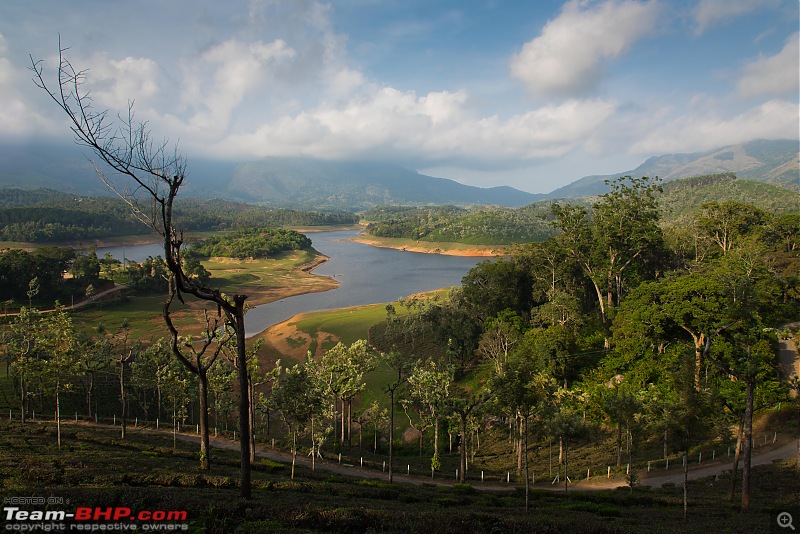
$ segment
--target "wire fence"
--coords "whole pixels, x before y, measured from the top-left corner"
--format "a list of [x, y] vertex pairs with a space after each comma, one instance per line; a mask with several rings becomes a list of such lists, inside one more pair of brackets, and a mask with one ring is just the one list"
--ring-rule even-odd
[[[629, 477], [632, 471], [637, 475], [683, 468], [688, 463], [690, 469], [713, 463], [732, 461], [736, 447], [730, 444], [698, 450], [693, 450], [691, 454], [676, 454], [661, 458], [624, 464], [620, 466], [608, 464], [583, 465], [579, 462], [568, 464], [565, 475], [563, 463], [541, 471], [529, 470], [529, 480], [531, 484], [550, 485], [563, 485], [567, 476], [567, 485], [594, 479]], [[367, 456], [349, 451], [345, 453], [315, 450], [318, 459], [348, 467], [385, 473], [389, 471], [388, 456], [372, 453]], [[413, 463], [402, 457], [395, 460], [392, 471], [396, 475], [427, 477], [436, 480], [451, 480], [457, 482], [461, 479], [459, 468], [446, 469], [423, 468], [418, 460]], [[468, 465], [464, 478], [465, 482], [475, 483], [514, 484], [524, 483], [524, 473], [518, 476], [516, 470], [490, 470]], [[185, 434], [200, 434], [199, 424], [189, 424], [179, 421], [157, 419], [153, 422], [134, 417], [127, 419], [126, 424], [133, 428], [152, 429]], [[114, 414], [110, 417], [96, 415], [89, 417], [75, 412], [69, 415], [62, 414], [62, 421], [85, 422], [115, 426], [122, 425], [122, 418]], [[230, 428], [226, 424], [209, 428], [210, 437], [225, 439], [235, 442], [240, 436], [238, 429]], [[752, 437], [752, 450], [777, 443], [780, 435], [777, 431]], [[276, 444], [281, 450], [281, 440], [272, 437], [258, 442], [261, 446], [276, 450]], [[56, 421], [56, 414], [44, 418], [33, 411], [27, 420], [33, 422]], [[20, 413], [15, 416], [13, 408], [8, 410], [8, 420], [21, 420]]]

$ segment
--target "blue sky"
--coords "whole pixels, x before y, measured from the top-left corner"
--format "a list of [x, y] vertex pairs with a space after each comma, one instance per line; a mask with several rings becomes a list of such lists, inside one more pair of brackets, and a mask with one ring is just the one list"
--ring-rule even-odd
[[89, 69], [86, 83], [98, 107], [121, 110], [134, 98], [139, 118], [147, 119], [155, 136], [177, 140], [189, 159], [208, 158], [243, 160], [280, 155], [389, 161], [430, 174], [480, 186], [509, 185], [531, 192], [546, 192], [589, 174], [604, 174], [632, 169], [653, 154], [702, 151], [759, 138], [800, 138], [798, 0], [573, 0], [566, 2], [483, 0], [337, 0], [327, 3], [310, 0], [187, 0], [118, 2], [103, 0], [1, 0], [0, 13], [0, 142], [71, 142], [67, 125], [53, 104], [30, 82], [29, 55], [44, 60], [52, 75], [59, 34], [74, 66]]

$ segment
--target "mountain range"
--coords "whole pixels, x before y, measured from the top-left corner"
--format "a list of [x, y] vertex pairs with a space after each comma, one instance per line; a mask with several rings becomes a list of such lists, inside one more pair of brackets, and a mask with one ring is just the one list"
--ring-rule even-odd
[[[610, 175], [587, 176], [545, 195], [528, 193], [506, 186], [483, 188], [465, 185], [452, 180], [432, 177], [392, 164], [361, 161], [325, 161], [306, 158], [278, 157], [239, 163], [191, 159], [184, 193], [189, 197], [219, 198], [278, 206], [324, 210], [361, 210], [380, 205], [465, 205], [488, 204], [515, 207], [527, 205], [541, 199], [574, 198], [598, 195], [608, 190], [604, 181], [621, 176], [658, 176], [665, 181], [692, 176], [721, 173], [735, 173], [740, 178], [769, 183], [800, 192], [800, 165], [798, 140], [761, 140], [705, 152], [663, 155], [650, 158], [636, 169]], [[0, 145], [0, 187], [37, 188], [43, 187], [85, 195], [108, 193], [81, 149], [73, 146]]]
[[604, 181], [627, 175], [639, 177], [643, 176], [658, 177], [665, 182], [677, 179], [703, 175], [735, 173], [738, 178], [760, 182], [764, 182], [800, 192], [800, 143], [795, 140], [757, 140], [747, 143], [729, 146], [705, 152], [674, 154], [651, 157], [635, 169], [610, 175], [601, 175], [587, 176], [549, 193], [548, 198], [574, 198], [599, 195], [609, 191]]

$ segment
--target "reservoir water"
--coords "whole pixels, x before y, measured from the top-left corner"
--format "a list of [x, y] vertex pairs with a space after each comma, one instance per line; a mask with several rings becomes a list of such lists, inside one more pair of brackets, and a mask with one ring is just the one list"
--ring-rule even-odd
[[[486, 258], [449, 256], [408, 252], [391, 249], [377, 248], [348, 240], [358, 235], [356, 230], [309, 233], [314, 249], [331, 258], [311, 272], [315, 274], [332, 277], [341, 284], [335, 289], [326, 292], [301, 295], [254, 307], [246, 315], [247, 334], [253, 335], [262, 331], [272, 325], [286, 320], [299, 313], [334, 309], [360, 305], [388, 302], [420, 292], [458, 285], [465, 274], [475, 265]], [[124, 247], [125, 258], [142, 262], [147, 256], [164, 255], [160, 244]], [[123, 247], [97, 248], [97, 253], [100, 258], [107, 252], [118, 259], [122, 259]]]

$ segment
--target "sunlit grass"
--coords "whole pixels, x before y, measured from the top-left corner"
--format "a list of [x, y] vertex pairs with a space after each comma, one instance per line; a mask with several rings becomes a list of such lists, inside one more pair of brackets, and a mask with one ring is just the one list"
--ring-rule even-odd
[[353, 239], [356, 241], [368, 243], [374, 246], [421, 252], [450, 254], [459, 255], [486, 255], [490, 256], [506, 254], [507, 250], [506, 245], [481, 245], [452, 242], [438, 242], [422, 241], [406, 238], [377, 237], [369, 235]]
[[[329, 279], [307, 273], [301, 269], [316, 259], [316, 252], [308, 250], [284, 252], [275, 258], [255, 260], [237, 260], [222, 258], [213, 258], [202, 263], [212, 274], [210, 286], [227, 294], [242, 293], [249, 295], [248, 303], [256, 305], [268, 302], [289, 294], [295, 294], [323, 289], [333, 285]], [[146, 340], [166, 336], [168, 332], [161, 317], [165, 296], [161, 294], [130, 294], [119, 302], [99, 303], [73, 311], [74, 322], [83, 331], [90, 334], [101, 321], [109, 331], [116, 332], [124, 320], [128, 321], [131, 338]], [[203, 330], [202, 314], [199, 310], [205, 305], [187, 295], [186, 300], [189, 306], [185, 306], [178, 302], [174, 304], [176, 326], [190, 329], [188, 333], [197, 334]]]

